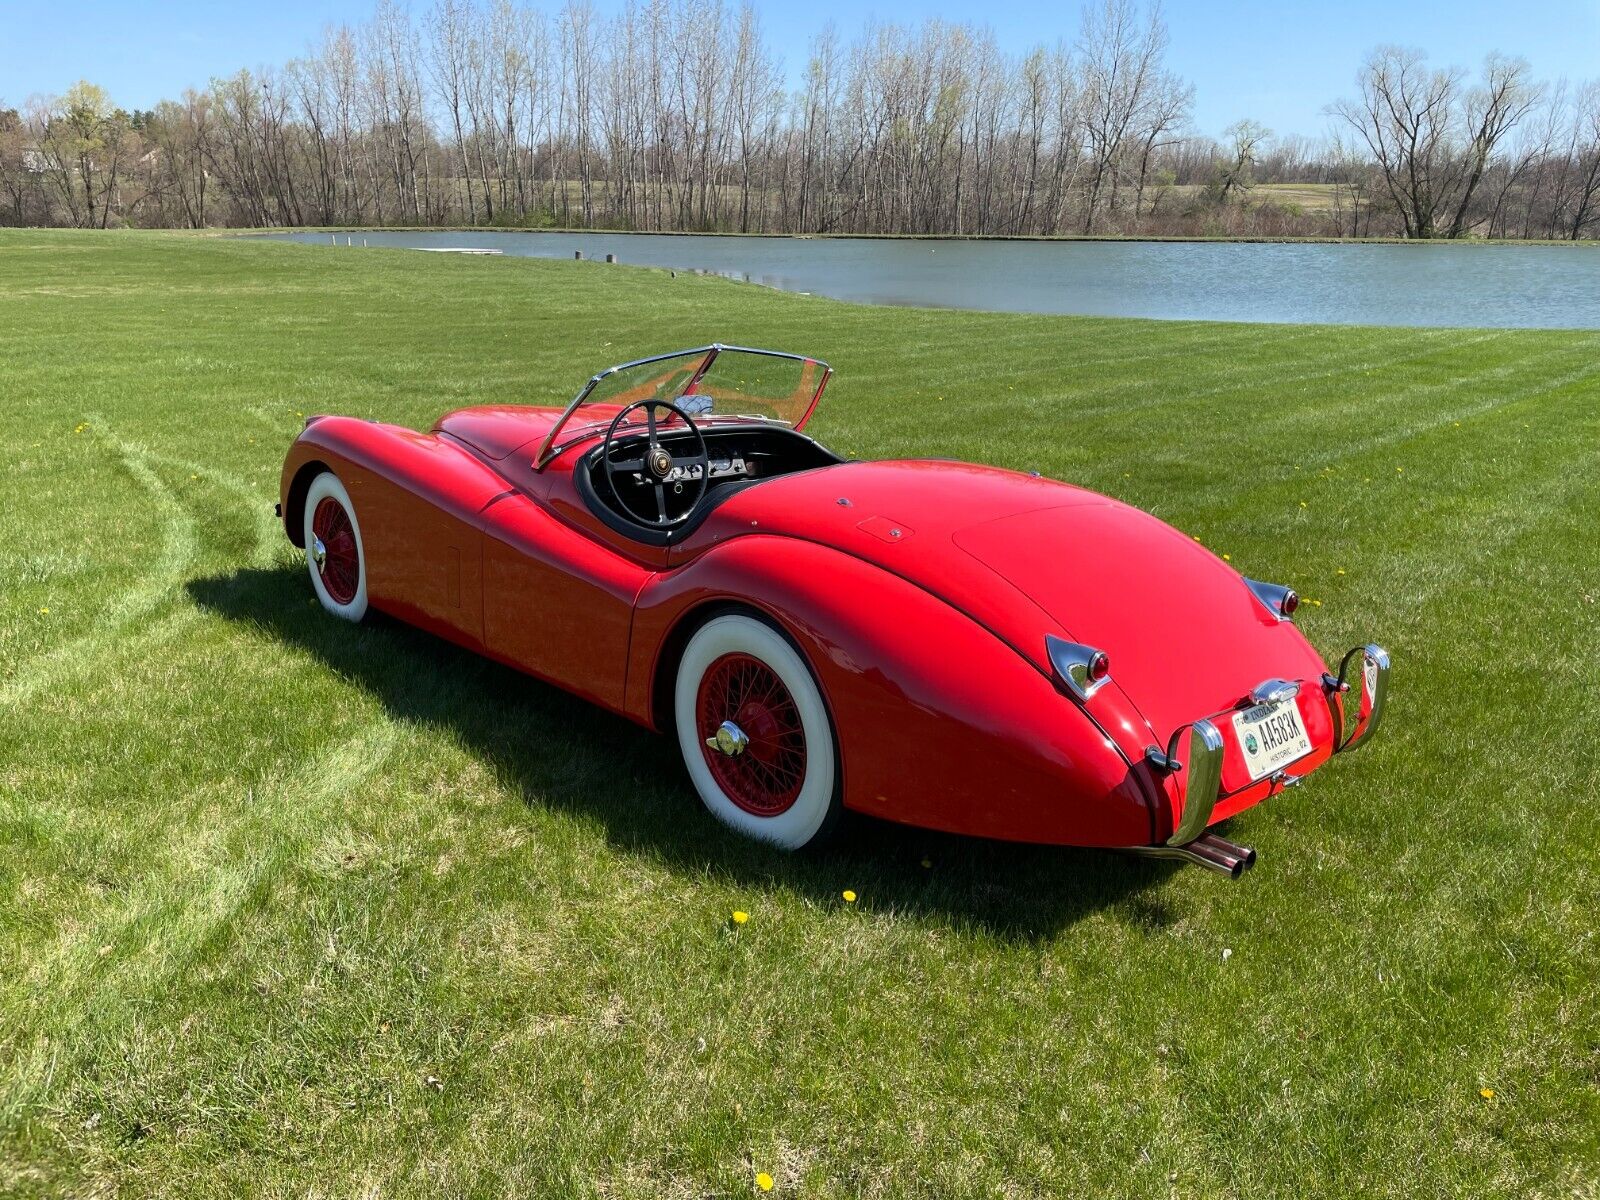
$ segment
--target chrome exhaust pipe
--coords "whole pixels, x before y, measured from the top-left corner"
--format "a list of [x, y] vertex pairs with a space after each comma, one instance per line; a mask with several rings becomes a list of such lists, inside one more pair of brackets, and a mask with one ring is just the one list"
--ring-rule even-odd
[[1257, 856], [1256, 851], [1252, 848], [1245, 847], [1232, 842], [1215, 833], [1209, 832], [1197, 841], [1208, 843], [1219, 851], [1240, 861], [1244, 870], [1249, 870], [1254, 866]]
[[1191, 842], [1177, 846], [1148, 846], [1128, 848], [1128, 852], [1142, 857], [1170, 859], [1191, 863], [1226, 875], [1236, 880], [1254, 865], [1257, 856], [1254, 850], [1234, 843], [1215, 834], [1207, 833]]

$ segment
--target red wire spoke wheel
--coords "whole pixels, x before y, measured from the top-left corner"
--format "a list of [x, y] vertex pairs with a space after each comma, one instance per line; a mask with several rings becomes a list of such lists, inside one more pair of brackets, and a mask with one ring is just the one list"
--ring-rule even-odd
[[691, 635], [679, 659], [673, 689], [673, 714], [681, 753], [690, 778], [707, 809], [723, 823], [745, 835], [790, 851], [816, 843], [835, 826], [842, 805], [838, 756], [831, 718], [816, 678], [798, 646], [773, 625], [749, 612], [726, 612], [707, 621]]
[[348, 513], [336, 498], [329, 496], [319, 501], [313, 515], [312, 529], [323, 548], [322, 575], [323, 585], [336, 603], [348, 606], [355, 598], [360, 580], [360, 560], [353, 527]]
[[312, 480], [306, 490], [301, 518], [305, 556], [313, 588], [322, 607], [331, 614], [345, 620], [360, 621], [366, 613], [368, 602], [364, 547], [358, 514], [345, 487], [332, 471], [323, 471]]
[[[744, 811], [766, 818], [787, 811], [797, 800], [805, 779], [807, 755], [805, 733], [795, 701], [779, 676], [763, 662], [746, 653], [732, 653], [715, 660], [701, 681], [697, 703], [697, 731], [713, 744], [701, 744], [704, 756], [714, 778], [728, 797]], [[744, 738], [733, 755], [715, 747], [717, 733], [729, 724]]]

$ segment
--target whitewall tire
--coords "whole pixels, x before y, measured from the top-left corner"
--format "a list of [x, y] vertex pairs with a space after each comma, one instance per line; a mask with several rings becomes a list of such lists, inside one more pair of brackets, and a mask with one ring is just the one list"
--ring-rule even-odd
[[822, 838], [834, 825], [840, 809], [839, 767], [830, 717], [817, 683], [800, 653], [778, 630], [752, 616], [734, 613], [715, 617], [694, 633], [680, 658], [674, 689], [674, 714], [681, 751], [691, 780], [708, 810], [722, 822], [747, 836], [795, 851]]
[[366, 613], [368, 605], [367, 572], [360, 528], [354, 506], [342, 482], [331, 472], [323, 472], [312, 481], [306, 496], [302, 517], [306, 561], [316, 596], [326, 611], [345, 620], [360, 621]]

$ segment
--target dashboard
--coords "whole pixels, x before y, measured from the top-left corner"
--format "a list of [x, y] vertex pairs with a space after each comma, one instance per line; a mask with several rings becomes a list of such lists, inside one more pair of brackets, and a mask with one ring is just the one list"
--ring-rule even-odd
[[662, 503], [669, 519], [696, 521], [734, 489], [785, 474], [844, 461], [809, 438], [783, 425], [742, 425], [736, 428], [702, 428], [707, 458], [704, 467], [698, 460], [699, 444], [693, 436], [681, 430], [658, 435], [658, 445], [674, 458], [670, 466], [658, 476], [648, 471], [644, 460], [648, 447], [643, 434], [618, 439], [612, 446], [609, 472], [600, 446], [586, 455], [583, 493], [599, 516], [644, 541], [653, 541], [657, 531], [641, 526], [638, 518], [663, 511], [657, 504], [656, 479], [661, 479]]

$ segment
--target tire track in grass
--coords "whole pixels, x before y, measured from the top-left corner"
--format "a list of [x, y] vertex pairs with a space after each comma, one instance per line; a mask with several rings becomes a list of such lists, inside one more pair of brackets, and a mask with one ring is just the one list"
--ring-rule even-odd
[[153, 569], [114, 599], [95, 620], [95, 629], [22, 661], [11, 678], [0, 687], [0, 710], [17, 707], [62, 675], [97, 660], [97, 655], [132, 623], [152, 615], [164, 601], [174, 596], [197, 555], [199, 543], [194, 519], [146, 461], [142, 449], [116, 436], [98, 413], [87, 415], [93, 436], [111, 446], [120, 465], [148, 497], [161, 518], [162, 550]]
[[[157, 502], [165, 516], [163, 556], [152, 576], [162, 582], [138, 585], [107, 608], [111, 624], [25, 661], [8, 683], [0, 689], [0, 708], [13, 707], [28, 700], [42, 688], [72, 674], [77, 668], [104, 662], [98, 656], [105, 643], [154, 610], [168, 597], [180, 598], [179, 586], [187, 577], [200, 547], [195, 521], [153, 469], [152, 464], [189, 472], [237, 498], [250, 515], [255, 539], [246, 562], [253, 566], [271, 566], [278, 558], [280, 531], [277, 521], [243, 477], [189, 459], [158, 453], [107, 434], [125, 468]], [[202, 616], [190, 606], [145, 625], [140, 631], [116, 640], [117, 649], [124, 654], [133, 649], [143, 651], [169, 641]]]
[[261, 497], [239, 473], [225, 472], [193, 460], [157, 452], [145, 452], [146, 460], [177, 470], [185, 471], [209, 482], [239, 500], [242, 508], [249, 513], [254, 529], [255, 540], [248, 561], [251, 566], [268, 566], [275, 563], [280, 547], [287, 544], [277, 518]]
[[[0, 1043], [0, 1132], [13, 1131], [51, 1100], [52, 1086], [58, 1078], [80, 1083], [99, 1034], [127, 1029], [137, 1019], [146, 1019], [152, 997], [158, 1004], [239, 916], [259, 901], [278, 872], [326, 830], [325, 808], [379, 770], [398, 742], [398, 727], [381, 717], [279, 777], [270, 777], [245, 789], [244, 820], [229, 824], [205, 821], [203, 811], [167, 828], [181, 830], [112, 913], [61, 932], [52, 945], [26, 957], [30, 968], [0, 985], [0, 1011], [6, 1014], [6, 1039]], [[243, 834], [254, 852], [245, 859], [227, 848]]]

